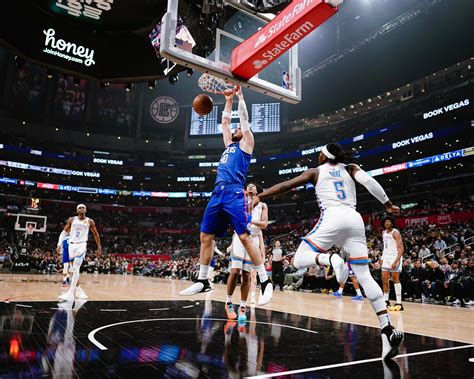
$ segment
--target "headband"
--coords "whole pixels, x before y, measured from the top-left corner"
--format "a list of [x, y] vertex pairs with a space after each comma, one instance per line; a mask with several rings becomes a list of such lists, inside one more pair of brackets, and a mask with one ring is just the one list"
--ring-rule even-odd
[[80, 208], [81, 207], [87, 208], [86, 207], [84, 204], [79, 204], [78, 206], [77, 204], [76, 210]]
[[327, 146], [326, 144], [322, 149], [323, 154], [328, 158], [333, 160], [337, 157], [336, 156], [328, 151]]

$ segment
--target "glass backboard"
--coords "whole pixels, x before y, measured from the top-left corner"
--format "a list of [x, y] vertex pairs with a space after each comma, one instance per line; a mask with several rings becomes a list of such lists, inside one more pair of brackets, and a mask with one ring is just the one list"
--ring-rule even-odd
[[[242, 42], [250, 37], [275, 17], [269, 14], [257, 14], [241, 5], [239, 1], [225, 1], [223, 7], [220, 11], [211, 11], [202, 7], [203, 1], [175, 0], [169, 0], [166, 13], [162, 20], [161, 33], [160, 55], [165, 58], [182, 66], [189, 67], [201, 72], [213, 75], [242, 86], [268, 95], [285, 102], [296, 103], [301, 100], [301, 77], [298, 65], [298, 51], [297, 45], [277, 59], [269, 66], [249, 80], [244, 80], [233, 75], [230, 70], [231, 51]], [[196, 44], [191, 50], [180, 48], [180, 43], [176, 38], [177, 23], [182, 19], [189, 30]]]

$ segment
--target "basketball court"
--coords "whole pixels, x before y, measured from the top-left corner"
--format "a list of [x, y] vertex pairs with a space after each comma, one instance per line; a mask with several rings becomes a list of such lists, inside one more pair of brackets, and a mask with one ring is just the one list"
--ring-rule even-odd
[[472, 326], [473, 310], [425, 304], [405, 303], [405, 312], [392, 313], [392, 322], [406, 332], [399, 356], [391, 362], [384, 362], [379, 357], [381, 349], [380, 330], [368, 300], [356, 302], [348, 298], [338, 299], [325, 295], [292, 291], [276, 292], [272, 304], [261, 308], [252, 306], [248, 322], [242, 325], [227, 320], [224, 308], [225, 286], [216, 284], [214, 291], [187, 300], [177, 295], [189, 282], [130, 276], [82, 275], [81, 280], [90, 298], [86, 301], [56, 303], [61, 281], [61, 276], [20, 275], [0, 275], [0, 292], [2, 296], [0, 310], [2, 344], [1, 377], [34, 376], [43, 373], [85, 377], [234, 377], [362, 377], [431, 377], [430, 372], [436, 372], [437, 377], [471, 378], [474, 341]]

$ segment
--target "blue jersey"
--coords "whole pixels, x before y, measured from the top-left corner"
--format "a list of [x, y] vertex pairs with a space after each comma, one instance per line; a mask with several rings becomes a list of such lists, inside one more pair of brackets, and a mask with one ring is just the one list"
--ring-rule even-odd
[[229, 145], [222, 155], [218, 167], [215, 185], [238, 185], [244, 188], [246, 183], [246, 176], [252, 155], [245, 152], [240, 148], [239, 142]]

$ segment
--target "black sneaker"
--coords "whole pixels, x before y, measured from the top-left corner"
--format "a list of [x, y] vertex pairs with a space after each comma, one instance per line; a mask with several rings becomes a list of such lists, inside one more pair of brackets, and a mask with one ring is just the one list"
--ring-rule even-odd
[[208, 292], [212, 290], [208, 279], [201, 279], [203, 280], [198, 280], [192, 285], [185, 289], [180, 292], [180, 295], [185, 296], [191, 296], [200, 293]]
[[404, 336], [403, 332], [395, 328], [391, 325], [388, 325], [381, 330], [382, 346], [382, 359], [391, 359], [397, 356], [399, 352], [399, 346], [403, 340]]

